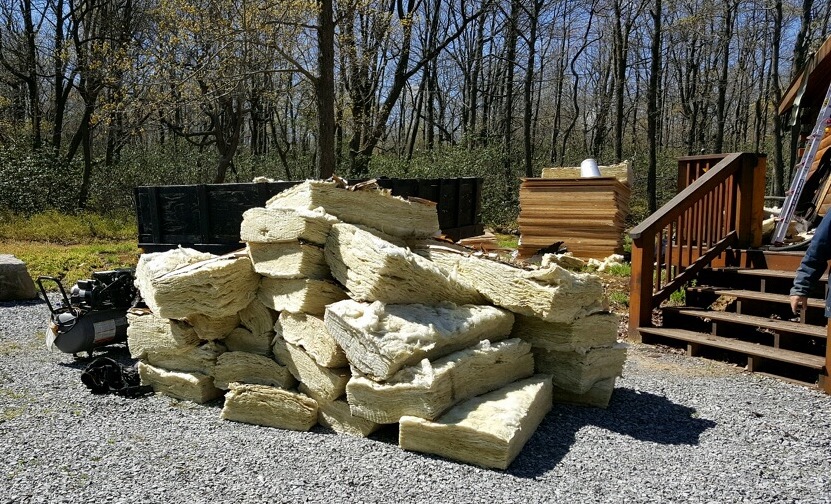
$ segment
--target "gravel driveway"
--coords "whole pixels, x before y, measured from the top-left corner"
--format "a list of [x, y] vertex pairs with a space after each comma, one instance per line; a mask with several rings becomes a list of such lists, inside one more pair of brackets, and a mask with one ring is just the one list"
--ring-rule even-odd
[[[41, 302], [0, 305], [0, 502], [128, 502], [132, 503], [351, 502], [405, 503], [484, 502], [650, 502], [831, 502], [831, 397], [803, 387], [745, 373], [732, 366], [678, 355], [633, 343], [623, 375], [608, 410], [556, 405], [507, 472], [487, 470], [398, 449], [395, 430], [385, 430], [366, 440], [337, 435], [318, 426], [304, 434], [219, 420], [220, 403], [200, 406], [159, 396], [136, 399], [90, 395], [78, 378], [83, 364], [64, 354], [47, 352], [42, 338], [48, 309]], [[126, 348], [117, 345], [106, 353], [127, 360]]]

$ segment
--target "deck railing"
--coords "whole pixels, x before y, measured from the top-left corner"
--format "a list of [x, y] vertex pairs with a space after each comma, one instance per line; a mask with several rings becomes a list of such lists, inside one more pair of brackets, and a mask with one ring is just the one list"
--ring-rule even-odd
[[629, 334], [632, 339], [639, 340], [638, 327], [652, 326], [652, 311], [705, 267], [721, 256], [728, 247], [758, 247], [761, 243], [761, 226], [765, 187], [766, 158], [762, 155], [747, 153], [726, 154], [684, 157], [679, 160], [679, 193], [671, 200], [630, 232], [632, 239]]

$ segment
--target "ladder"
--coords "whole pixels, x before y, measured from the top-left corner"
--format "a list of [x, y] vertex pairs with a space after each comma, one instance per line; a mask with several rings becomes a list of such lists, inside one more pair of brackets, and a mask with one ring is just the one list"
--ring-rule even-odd
[[831, 85], [830, 85], [820, 109], [814, 129], [808, 139], [809, 143], [808, 147], [804, 152], [801, 161], [795, 166], [796, 170], [790, 188], [787, 193], [780, 215], [776, 220], [776, 226], [772, 238], [772, 244], [776, 246], [783, 245], [786, 232], [795, 212], [796, 207], [808, 176], [812, 162], [816, 155], [826, 127], [831, 125]]

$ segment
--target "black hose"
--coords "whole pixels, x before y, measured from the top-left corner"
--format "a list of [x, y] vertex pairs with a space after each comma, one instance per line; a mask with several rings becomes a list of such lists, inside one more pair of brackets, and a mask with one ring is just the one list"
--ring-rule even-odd
[[802, 251], [807, 249], [813, 237], [813, 234], [805, 240], [801, 242], [796, 243], [787, 245], [777, 246], [772, 245], [767, 249], [770, 251]]

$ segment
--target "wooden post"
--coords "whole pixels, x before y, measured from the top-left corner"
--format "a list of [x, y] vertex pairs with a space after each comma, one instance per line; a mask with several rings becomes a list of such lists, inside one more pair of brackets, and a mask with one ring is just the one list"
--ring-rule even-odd
[[737, 232], [738, 244], [739, 248], [747, 248], [750, 244], [752, 240], [751, 223], [752, 211], [753, 173], [747, 161], [747, 155], [743, 154], [737, 161], [741, 165], [735, 176], [736, 184], [736, 219], [735, 228]]
[[762, 227], [765, 184], [766, 156], [744, 153], [739, 160], [741, 167], [737, 173], [736, 202], [736, 228], [740, 247], [745, 248], [760, 247], [762, 240]]
[[831, 324], [827, 323], [826, 353], [825, 360], [825, 365], [819, 380], [819, 388], [828, 394], [831, 394]]
[[751, 202], [752, 200], [750, 223], [750, 247], [756, 248], [762, 246], [762, 228], [764, 217], [764, 198], [766, 190], [766, 155], [762, 154], [755, 154], [755, 162], [749, 171], [752, 171], [752, 178], [753, 184]]
[[652, 300], [654, 284], [654, 271], [655, 253], [653, 244], [654, 236], [642, 236], [633, 239], [631, 259], [630, 300], [629, 315], [629, 338], [640, 343], [641, 337], [638, 328], [651, 326]]

